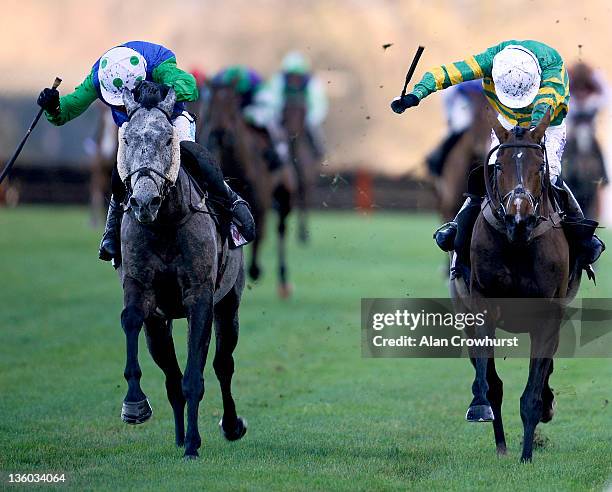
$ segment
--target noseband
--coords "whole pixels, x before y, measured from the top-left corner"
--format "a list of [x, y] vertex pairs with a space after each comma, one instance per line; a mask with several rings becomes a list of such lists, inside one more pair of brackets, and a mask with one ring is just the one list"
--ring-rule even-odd
[[[490, 203], [493, 214], [496, 218], [503, 221], [507, 214], [506, 202], [515, 194], [520, 194], [526, 196], [535, 213], [538, 209], [542, 201], [546, 206], [546, 210], [540, 210], [542, 216], [546, 217], [549, 214], [547, 197], [549, 184], [549, 166], [545, 144], [529, 143], [505, 143], [494, 146], [488, 153], [485, 161], [484, 170], [484, 176], [487, 196]], [[493, 173], [492, 180], [490, 179], [489, 162], [492, 155], [497, 151], [503, 150], [508, 148], [519, 149], [535, 149], [543, 151], [543, 161], [539, 170], [541, 181], [541, 196], [536, 198], [531, 191], [525, 189], [523, 178], [523, 161], [515, 156], [515, 167], [518, 183], [513, 189], [502, 197], [500, 194], [498, 183], [498, 172], [501, 171], [501, 165], [498, 160], [492, 165], [493, 169]]]

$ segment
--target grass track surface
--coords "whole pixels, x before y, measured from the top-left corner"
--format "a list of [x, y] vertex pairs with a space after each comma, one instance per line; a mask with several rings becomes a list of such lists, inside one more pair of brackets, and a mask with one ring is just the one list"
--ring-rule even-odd
[[[173, 443], [173, 422], [160, 370], [153, 364], [141, 335], [142, 386], [155, 411], [152, 420], [136, 428], [122, 424], [119, 414], [126, 387], [123, 375], [125, 344], [120, 324], [121, 290], [112, 268], [96, 259], [99, 232], [88, 229], [85, 210], [72, 208], [24, 208], [0, 211], [0, 489], [7, 486], [8, 472], [64, 472], [73, 489], [135, 490], [602, 490], [612, 472], [612, 361], [603, 359], [558, 360], [550, 383], [558, 394], [557, 414], [551, 423], [541, 427], [548, 443], [527, 466], [518, 464], [522, 429], [517, 403], [527, 376], [527, 360], [498, 361], [498, 370], [505, 383], [504, 416], [510, 455], [500, 460], [495, 455], [491, 425], [468, 425], [463, 418], [471, 396], [472, 367], [467, 360], [377, 360], [360, 358], [360, 297], [447, 296], [441, 273], [443, 257], [430, 238], [437, 219], [432, 215], [380, 214], [365, 218], [352, 213], [317, 214], [312, 217], [312, 242], [305, 248], [295, 245], [295, 231], [291, 231], [290, 265], [295, 291], [291, 300], [282, 303], [275, 295], [274, 243], [268, 238], [264, 258], [264, 281], [246, 288], [241, 311], [241, 336], [236, 355], [234, 390], [239, 413], [248, 419], [249, 431], [242, 441], [226, 443], [216, 428], [222, 405], [210, 358], [206, 369], [206, 393], [200, 410], [201, 460], [186, 463]], [[606, 252], [599, 265], [598, 288], [584, 287], [581, 295], [612, 297], [611, 254]], [[181, 366], [185, 360], [185, 323], [175, 324], [175, 338]]]

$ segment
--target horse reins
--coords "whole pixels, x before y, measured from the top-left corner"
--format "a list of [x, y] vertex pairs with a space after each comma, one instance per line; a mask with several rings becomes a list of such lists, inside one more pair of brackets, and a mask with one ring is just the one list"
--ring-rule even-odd
[[[128, 193], [126, 198], [127, 208], [129, 208], [129, 202], [132, 192], [132, 188], [130, 180], [132, 176], [137, 175], [135, 184], [143, 177], [150, 177], [157, 189], [159, 196], [163, 199], [166, 195], [170, 186], [173, 184], [169, 178], [164, 174], [150, 167], [143, 166], [138, 168], [127, 174], [123, 181]], [[171, 116], [165, 111], [158, 107], [157, 106], [149, 109], [157, 109], [166, 117], [170, 124], [172, 124]], [[141, 106], [128, 115], [128, 123], [132, 118], [137, 112], [145, 107]], [[162, 182], [160, 186], [155, 179], [152, 179], [154, 174], [162, 178]]]
[[[498, 220], [503, 220], [507, 213], [507, 209], [505, 203], [511, 197], [516, 194], [520, 194], [527, 197], [535, 212], [540, 204], [540, 200], [544, 197], [542, 201], [546, 206], [546, 210], [542, 210], [542, 216], [546, 218], [549, 213], [548, 199], [550, 172], [546, 148], [544, 143], [502, 143], [491, 148], [486, 157], [484, 168], [484, 175], [487, 197], [490, 203], [493, 214]], [[525, 189], [523, 180], [522, 165], [522, 161], [515, 156], [515, 167], [518, 183], [513, 189], [502, 197], [500, 194], [498, 185], [497, 174], [501, 169], [501, 164], [497, 161], [491, 165], [493, 168], [493, 186], [489, 174], [489, 160], [495, 152], [509, 148], [518, 149], [535, 149], [543, 151], [543, 160], [539, 172], [541, 176], [541, 189], [542, 195], [537, 198], [530, 191]]]

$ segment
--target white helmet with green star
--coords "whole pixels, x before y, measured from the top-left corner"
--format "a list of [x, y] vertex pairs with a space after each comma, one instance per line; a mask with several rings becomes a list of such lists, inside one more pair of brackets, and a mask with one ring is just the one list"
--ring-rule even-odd
[[115, 106], [119, 106], [123, 105], [122, 92], [123, 88], [133, 89], [137, 82], [146, 78], [146, 62], [143, 56], [133, 49], [123, 46], [119, 46], [109, 50], [101, 57], [98, 70], [98, 77], [100, 84], [100, 89], [103, 99], [109, 104]]

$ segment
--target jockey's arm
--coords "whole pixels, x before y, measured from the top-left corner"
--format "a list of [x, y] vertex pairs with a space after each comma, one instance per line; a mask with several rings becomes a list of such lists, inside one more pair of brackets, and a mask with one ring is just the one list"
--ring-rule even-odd
[[449, 64], [436, 67], [425, 73], [421, 80], [415, 85], [411, 93], [421, 100], [434, 92], [468, 81], [490, 76], [492, 68], [492, 60], [497, 48], [497, 46], [482, 53], [470, 57], [465, 60], [456, 62]]
[[315, 127], [321, 125], [327, 116], [328, 110], [328, 103], [324, 88], [319, 79], [313, 77], [308, 84], [307, 97], [308, 111], [307, 116], [307, 120], [310, 125]]
[[55, 113], [44, 112], [48, 121], [56, 126], [60, 126], [82, 114], [98, 97], [92, 79], [92, 74], [90, 73], [81, 84], [77, 86], [73, 92], [60, 98], [59, 112]]
[[566, 100], [569, 93], [569, 77], [562, 61], [560, 64], [547, 67], [542, 71], [542, 81], [537, 95], [533, 102], [533, 106], [531, 126], [536, 126], [545, 115], [549, 108], [551, 109], [551, 120], [555, 120], [560, 114], [562, 118], [567, 114], [568, 108]]
[[177, 101], [197, 101], [199, 94], [196, 81], [193, 75], [178, 68], [176, 63], [176, 59], [173, 57], [166, 60], [153, 69], [152, 75], [153, 81], [173, 87], [175, 91]]

